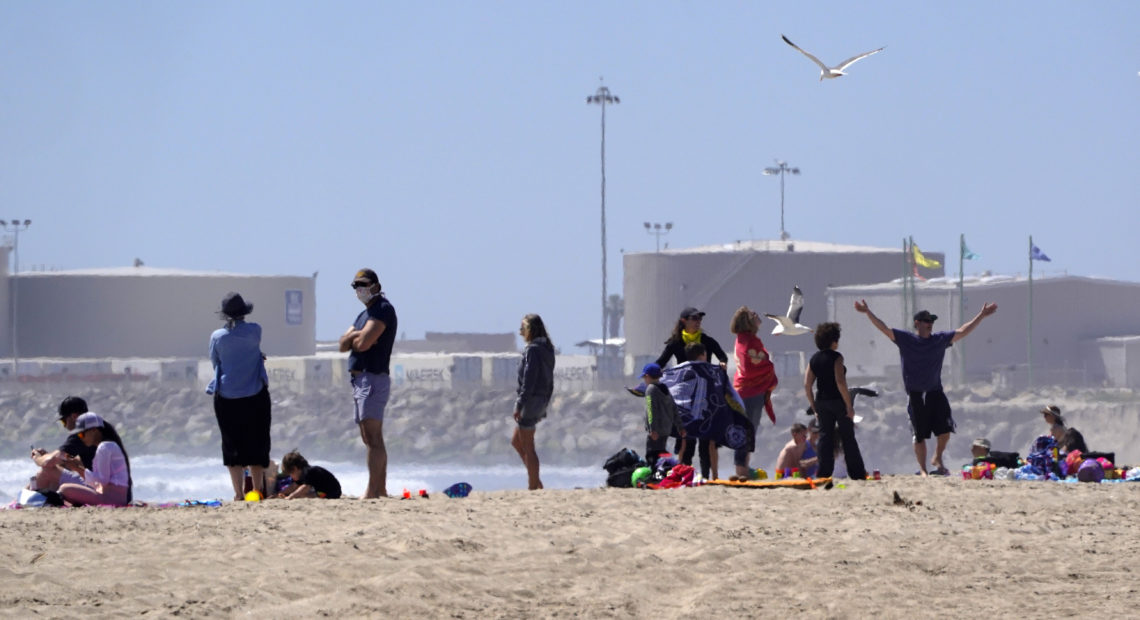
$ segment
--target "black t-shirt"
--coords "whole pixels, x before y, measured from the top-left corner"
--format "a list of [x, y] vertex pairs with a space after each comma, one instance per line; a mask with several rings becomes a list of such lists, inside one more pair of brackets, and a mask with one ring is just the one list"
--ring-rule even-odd
[[59, 448], [59, 450], [73, 456], [79, 456], [85, 468], [89, 470], [92, 468], [93, 460], [97, 447], [95, 446], [88, 446], [76, 435], [69, 435], [67, 439]]
[[833, 400], [842, 399], [837, 384], [835, 373], [835, 362], [843, 356], [836, 351], [828, 349], [819, 351], [812, 356], [809, 365], [816, 378], [816, 398], [820, 400]]
[[339, 482], [331, 472], [319, 466], [312, 466], [303, 472], [301, 480], [297, 483], [312, 486], [320, 497], [331, 499], [337, 499], [341, 497], [341, 488]]
[[397, 331], [397, 319], [395, 309], [385, 296], [380, 296], [375, 301], [359, 314], [354, 324], [356, 330], [362, 329], [369, 319], [375, 319], [385, 324], [385, 329], [375, 344], [366, 351], [360, 352], [352, 351], [349, 356], [348, 369], [352, 371], [365, 371], [376, 374], [389, 374], [389, 365], [394, 341]]

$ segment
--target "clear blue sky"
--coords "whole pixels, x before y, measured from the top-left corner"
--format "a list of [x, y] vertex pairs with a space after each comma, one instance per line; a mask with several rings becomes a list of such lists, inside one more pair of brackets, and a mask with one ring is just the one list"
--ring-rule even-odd
[[[0, 8], [0, 216], [33, 219], [20, 244], [21, 263], [67, 269], [129, 265], [136, 256], [155, 267], [305, 275], [317, 271], [317, 336], [333, 339], [360, 309], [347, 283], [358, 266], [375, 266], [400, 315], [400, 331], [415, 339], [427, 331], [515, 331], [524, 312], [540, 312], [562, 348], [600, 332], [599, 107], [585, 104], [602, 77], [622, 103], [607, 110], [609, 290], [621, 292], [621, 251], [653, 250], [643, 221], [674, 222], [667, 242], [675, 248], [779, 235], [779, 180], [759, 173], [780, 157], [804, 172], [787, 180], [787, 227], [793, 238], [897, 248], [908, 234], [924, 249], [955, 256], [960, 232], [981, 257], [966, 272], [1025, 273], [1028, 234], [1054, 261], [1035, 265], [1035, 273], [1071, 273], [1140, 281], [1135, 245], [1140, 193], [1140, 2], [775, 3], [611, 2], [274, 2], [4, 2]], [[885, 44], [886, 51], [852, 66], [847, 77], [820, 83], [816, 67], [780, 40], [781, 32], [830, 64]]]

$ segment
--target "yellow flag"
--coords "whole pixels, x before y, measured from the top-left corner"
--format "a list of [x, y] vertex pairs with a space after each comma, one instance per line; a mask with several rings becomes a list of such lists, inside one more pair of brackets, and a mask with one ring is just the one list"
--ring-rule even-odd
[[942, 266], [941, 262], [925, 257], [917, 245], [912, 243], [912, 249], [915, 263], [926, 268], [937, 268]]

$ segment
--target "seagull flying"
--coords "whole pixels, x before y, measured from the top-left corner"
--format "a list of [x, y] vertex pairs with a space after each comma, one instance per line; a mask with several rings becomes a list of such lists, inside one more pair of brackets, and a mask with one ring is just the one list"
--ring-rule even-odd
[[834, 67], [828, 67], [813, 55], [797, 46], [793, 43], [785, 36], [781, 35], [784, 41], [811, 60], [821, 68], [820, 81], [826, 78], [836, 78], [845, 75], [844, 70], [854, 63], [864, 58], [882, 51], [886, 47], [876, 49], [853, 57], [846, 60]]
[[798, 286], [794, 286], [786, 316], [779, 316], [771, 314], [765, 314], [765, 316], [772, 319], [778, 323], [771, 333], [774, 335], [796, 335], [813, 332], [812, 329], [800, 324], [799, 320], [803, 304], [803, 297], [802, 292]]

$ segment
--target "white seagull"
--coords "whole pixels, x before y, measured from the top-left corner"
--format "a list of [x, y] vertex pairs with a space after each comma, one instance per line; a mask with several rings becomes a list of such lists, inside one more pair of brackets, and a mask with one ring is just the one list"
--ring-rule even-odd
[[781, 35], [784, 41], [811, 60], [821, 68], [820, 81], [826, 78], [837, 78], [846, 74], [844, 70], [854, 63], [862, 59], [882, 51], [885, 47], [879, 48], [853, 57], [848, 59], [834, 67], [828, 67], [816, 57], [794, 44], [786, 36]]
[[812, 332], [812, 329], [800, 324], [799, 320], [803, 304], [803, 297], [802, 292], [798, 286], [794, 286], [786, 316], [779, 316], [771, 314], [763, 315], [777, 322], [776, 326], [771, 333], [774, 335], [798, 335]]

